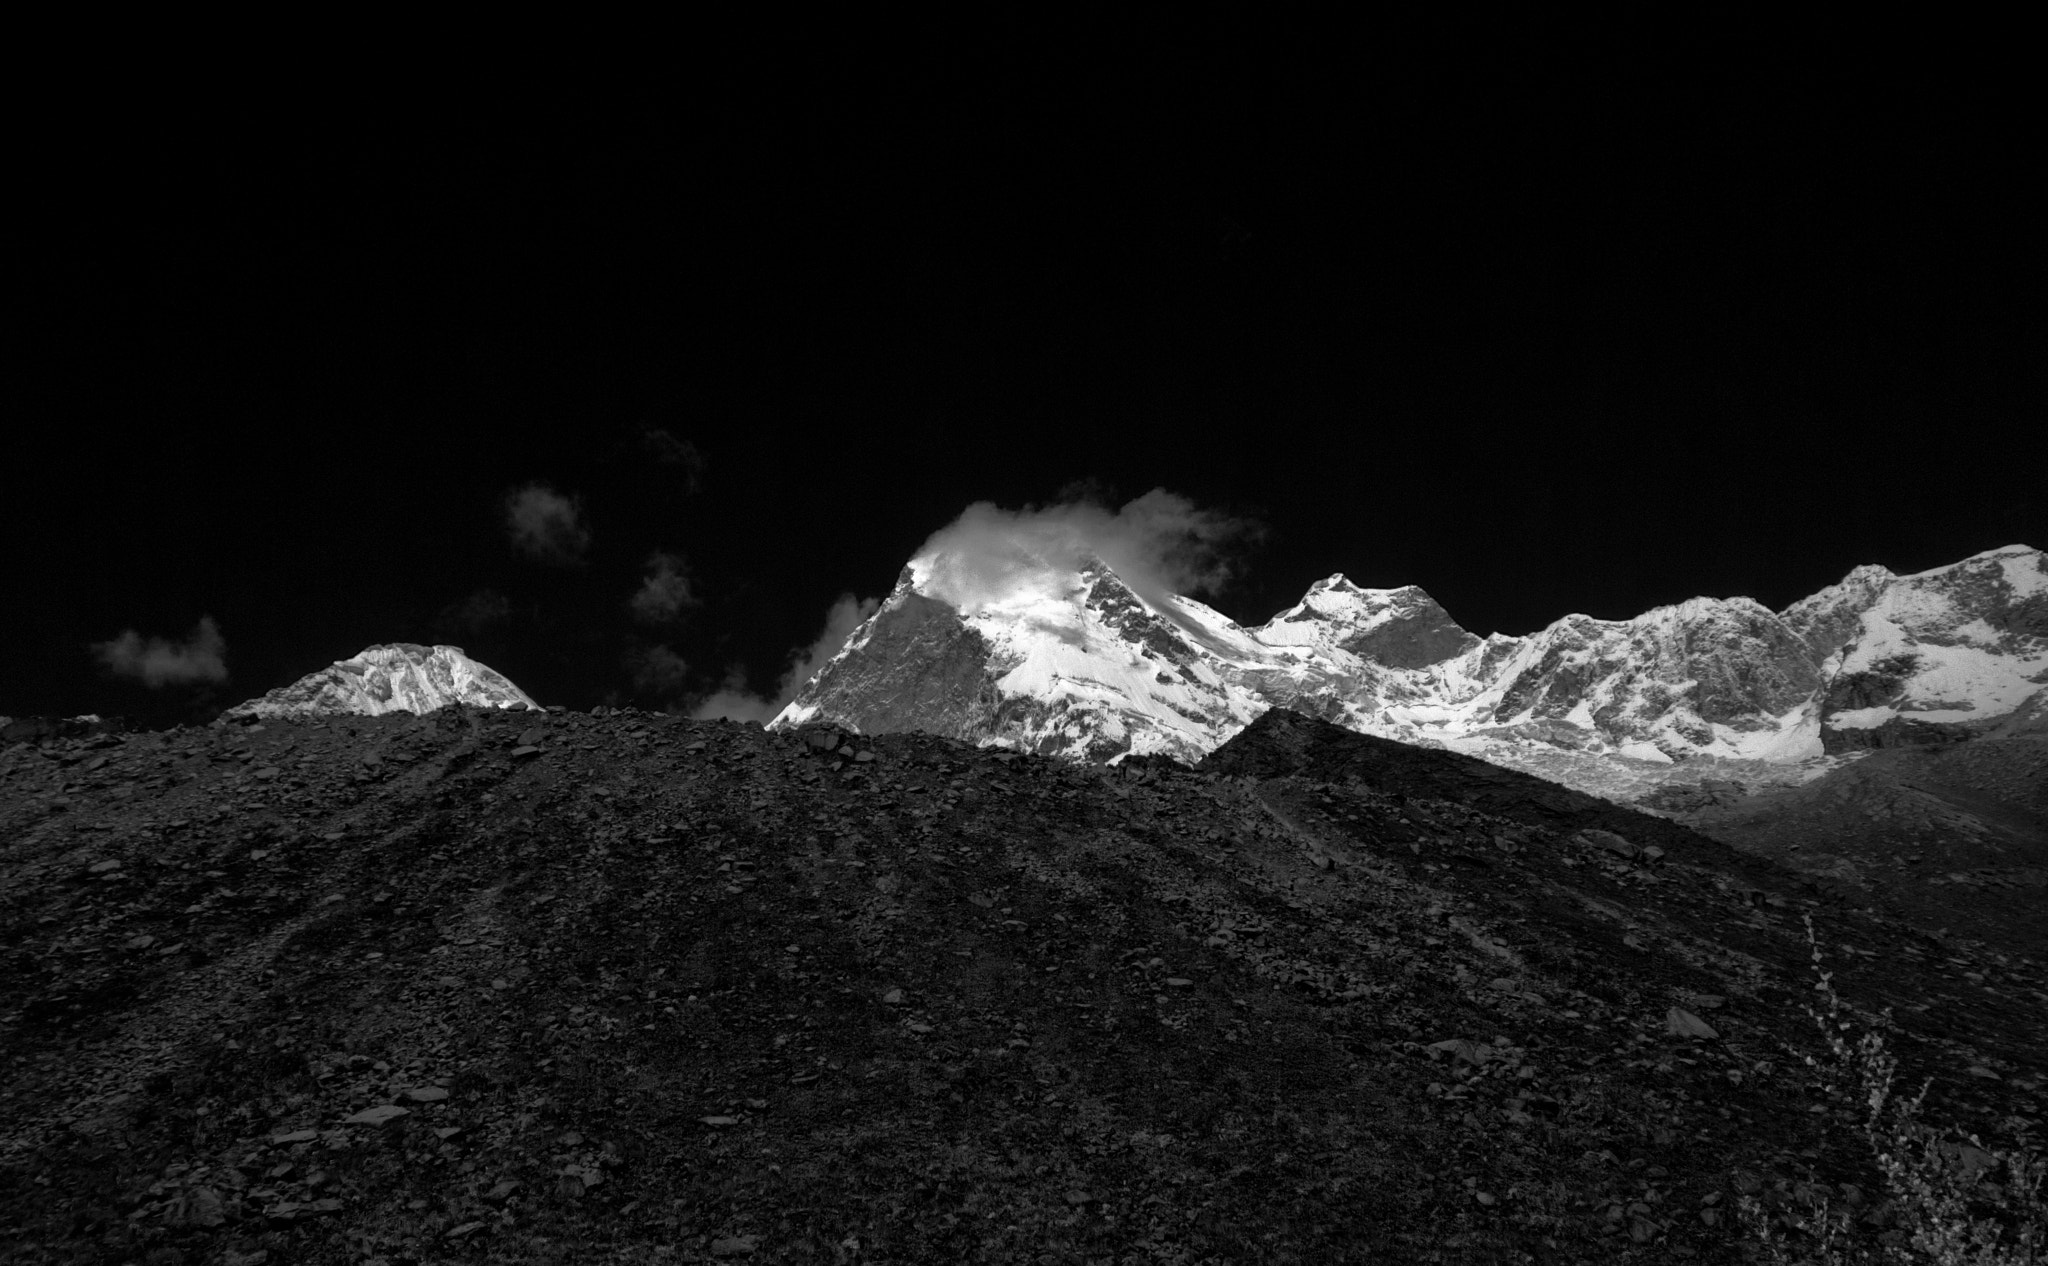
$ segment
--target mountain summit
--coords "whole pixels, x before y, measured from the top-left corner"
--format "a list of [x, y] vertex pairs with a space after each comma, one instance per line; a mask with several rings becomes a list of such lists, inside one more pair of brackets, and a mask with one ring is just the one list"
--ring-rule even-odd
[[1885, 745], [1926, 726], [1978, 726], [2030, 705], [2048, 681], [2048, 555], [2014, 545], [1910, 576], [1859, 566], [1838, 584], [1776, 612], [1748, 598], [1696, 598], [1618, 622], [1572, 614], [1529, 636], [1472, 635], [1421, 588], [1363, 589], [1339, 574], [1314, 583], [1298, 604], [1249, 629], [1196, 600], [1170, 594], [1143, 597], [1098, 558], [1057, 575], [1043, 574], [963, 610], [939, 596], [930, 559], [913, 559], [888, 599], [774, 721], [775, 728], [827, 721], [870, 733], [916, 729], [990, 745], [1098, 761], [1155, 753], [1193, 763], [1270, 707], [1286, 707], [1366, 733], [1527, 763], [1533, 750], [1662, 765], [1703, 757], [1794, 763], [1844, 749]]
[[502, 674], [471, 658], [458, 646], [397, 643], [372, 646], [351, 657], [227, 710], [229, 717], [300, 717], [324, 714], [378, 715], [400, 711], [423, 713], [453, 704], [539, 710], [540, 706]]

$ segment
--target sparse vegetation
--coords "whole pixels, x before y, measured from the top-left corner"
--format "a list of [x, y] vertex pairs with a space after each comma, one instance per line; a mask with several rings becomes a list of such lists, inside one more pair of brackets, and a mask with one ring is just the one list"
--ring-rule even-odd
[[1752, 1193], [1740, 1197], [1741, 1218], [1770, 1263], [1829, 1266], [1874, 1263], [1930, 1263], [1936, 1266], [2031, 1266], [2048, 1258], [2048, 1205], [2041, 1194], [2048, 1163], [2032, 1146], [2030, 1122], [2019, 1117], [2016, 1147], [1987, 1147], [1977, 1135], [1938, 1129], [1920, 1118], [1931, 1081], [1909, 1100], [1896, 1092], [1898, 1061], [1886, 1048], [1882, 1030], [1890, 1021], [1889, 1011], [1852, 1041], [1857, 1022], [1834, 988], [1809, 916], [1805, 925], [1824, 1011], [1808, 1008], [1834, 1062], [1823, 1073], [1829, 1098], [1862, 1105], [1861, 1130], [1887, 1191], [1873, 1209], [1816, 1188], [1805, 1189], [1775, 1215]]

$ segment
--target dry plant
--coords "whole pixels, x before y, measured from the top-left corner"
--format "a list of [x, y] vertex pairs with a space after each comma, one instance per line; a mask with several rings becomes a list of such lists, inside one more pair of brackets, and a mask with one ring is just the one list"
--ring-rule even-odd
[[[1986, 1147], [1977, 1135], [1937, 1129], [1919, 1118], [1932, 1078], [1910, 1100], [1893, 1092], [1898, 1062], [1875, 1027], [1851, 1043], [1852, 1019], [1834, 989], [1808, 916], [1806, 932], [1826, 1014], [1807, 1008], [1833, 1054], [1833, 1065], [1822, 1072], [1829, 1099], [1837, 1101], [1853, 1096], [1866, 1110], [1862, 1129], [1889, 1197], [1860, 1220], [1876, 1235], [1858, 1233], [1856, 1207], [1837, 1207], [1824, 1188], [1808, 1191], [1775, 1217], [1754, 1194], [1739, 1199], [1739, 1216], [1760, 1246], [1763, 1260], [1778, 1264], [1936, 1263], [1940, 1266], [2031, 1266], [2048, 1260], [2048, 1206], [2041, 1193], [2048, 1160], [2024, 1145], [2007, 1151]], [[1890, 1027], [1889, 1009], [1878, 1019], [1878, 1027]]]

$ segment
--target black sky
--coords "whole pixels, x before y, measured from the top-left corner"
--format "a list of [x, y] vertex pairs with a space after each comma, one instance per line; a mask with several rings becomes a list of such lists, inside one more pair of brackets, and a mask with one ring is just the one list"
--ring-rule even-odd
[[[1529, 632], [1572, 610], [1616, 618], [1697, 594], [1747, 594], [1777, 608], [1869, 561], [1912, 572], [2006, 544], [2048, 545], [2040, 142], [2019, 81], [1955, 64], [1901, 69], [1822, 47], [1557, 56], [1513, 32], [1461, 47], [1336, 39], [1216, 6], [1144, 33], [984, 34], [894, 54], [736, 40], [659, 76], [588, 80], [123, 83], [23, 118], [15, 186], [34, 226], [12, 245], [23, 330], [7, 353], [9, 605], [0, 714], [89, 711], [189, 720], [381, 641], [456, 641], [549, 703], [690, 703], [739, 665], [765, 691], [839, 594], [884, 595], [910, 552], [973, 501], [1044, 502], [1084, 478], [1124, 499], [1161, 486], [1266, 527], [1220, 609], [1258, 623], [1333, 570], [1366, 585], [1422, 584], [1473, 631]], [[182, 638], [205, 615], [226, 637], [229, 682], [157, 689], [107, 676], [87, 647], [123, 631]], [[581, 565], [550, 568], [511, 548], [503, 499], [536, 482], [578, 499], [591, 542]], [[674, 625], [637, 624], [626, 607], [656, 549], [684, 558], [699, 603]], [[683, 682], [638, 690], [632, 665], [659, 643], [690, 666]], [[649, 430], [695, 446], [703, 468], [655, 461]]]

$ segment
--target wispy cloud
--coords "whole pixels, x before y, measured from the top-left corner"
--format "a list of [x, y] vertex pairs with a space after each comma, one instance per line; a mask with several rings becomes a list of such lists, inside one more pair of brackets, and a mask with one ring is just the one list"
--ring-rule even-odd
[[688, 440], [680, 439], [665, 429], [649, 426], [643, 429], [640, 436], [640, 450], [658, 465], [674, 472], [685, 480], [688, 492], [695, 493], [699, 488], [706, 465], [706, 461], [700, 450]]
[[226, 643], [214, 619], [203, 615], [190, 635], [181, 641], [158, 637], [145, 637], [134, 629], [127, 629], [108, 641], [90, 644], [90, 651], [110, 674], [137, 680], [153, 690], [175, 685], [221, 682], [227, 680]]
[[1074, 574], [1092, 558], [1100, 558], [1139, 595], [1155, 605], [1168, 594], [1211, 594], [1235, 576], [1238, 555], [1264, 533], [1256, 521], [1198, 507], [1187, 497], [1156, 488], [1114, 510], [1092, 500], [1071, 500], [1012, 511], [984, 501], [971, 504], [954, 522], [933, 535], [917, 553], [916, 562], [928, 572], [923, 589], [966, 612], [1031, 593], [1056, 594], [1071, 586]]
[[636, 618], [647, 624], [659, 624], [673, 621], [697, 602], [684, 561], [680, 556], [656, 550], [646, 561], [647, 572], [639, 588], [629, 602], [629, 607]]
[[666, 645], [657, 644], [631, 653], [628, 658], [628, 666], [632, 673], [635, 687], [642, 692], [665, 698], [672, 698], [680, 694], [686, 686], [688, 665], [682, 656]]
[[537, 561], [554, 566], [572, 566], [582, 563], [591, 543], [591, 534], [584, 520], [580, 501], [537, 481], [506, 494], [504, 505], [506, 529], [514, 548]]
[[511, 603], [505, 595], [493, 589], [482, 588], [473, 592], [460, 602], [444, 607], [434, 620], [434, 628], [444, 635], [459, 633], [476, 633], [502, 622], [511, 615]]
[[756, 694], [746, 689], [744, 680], [736, 673], [727, 682], [725, 687], [700, 702], [691, 714], [698, 719], [719, 718], [767, 722], [782, 710], [843, 646], [852, 632], [879, 608], [878, 599], [857, 599], [851, 594], [843, 594], [833, 603], [819, 636], [807, 646], [794, 651], [773, 695]]

